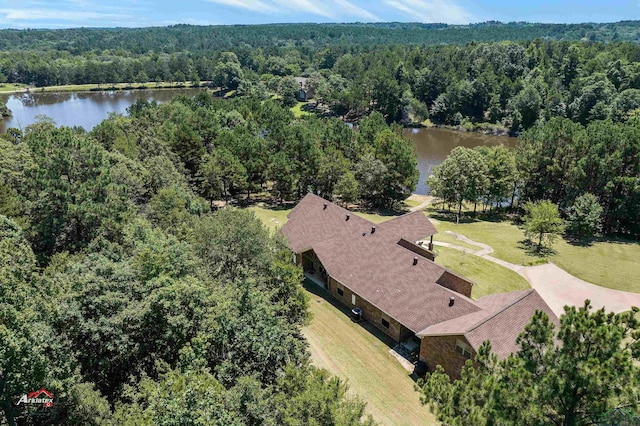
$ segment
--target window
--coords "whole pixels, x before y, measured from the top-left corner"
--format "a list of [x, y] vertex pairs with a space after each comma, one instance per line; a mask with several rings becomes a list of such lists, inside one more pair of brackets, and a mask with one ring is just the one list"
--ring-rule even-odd
[[343, 296], [344, 294], [344, 293], [343, 289], [338, 287], [337, 290], [338, 295]]
[[352, 305], [356, 305], [356, 297], [353, 293], [352, 298]]
[[295, 254], [293, 254], [293, 263], [296, 264], [297, 264], [297, 255]]
[[471, 359], [471, 349], [468, 345], [463, 342], [459, 340], [456, 341], [456, 346], [455, 351], [469, 359], [470, 357]]
[[389, 329], [390, 325], [389, 321], [383, 318], [382, 317], [381, 322], [382, 326]]

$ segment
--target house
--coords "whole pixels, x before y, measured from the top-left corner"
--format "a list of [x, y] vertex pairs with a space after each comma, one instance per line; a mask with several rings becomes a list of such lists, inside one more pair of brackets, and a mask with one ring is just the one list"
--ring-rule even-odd
[[306, 102], [311, 99], [315, 96], [315, 90], [309, 87], [307, 84], [308, 79], [304, 77], [294, 77], [295, 81], [300, 85], [300, 89], [296, 93], [296, 99], [300, 102]]
[[[281, 230], [294, 254], [293, 261], [302, 267], [307, 278], [326, 289], [332, 296], [349, 308], [360, 308], [365, 319], [397, 342], [412, 340], [420, 342], [420, 358], [431, 369], [440, 363], [452, 377], [458, 377], [462, 366], [467, 359], [473, 359], [481, 343], [488, 339], [500, 358], [516, 350], [516, 339], [537, 309], [544, 310], [557, 325], [557, 318], [535, 290], [487, 296], [476, 301], [471, 298], [472, 282], [434, 262], [433, 235], [438, 232], [422, 212], [409, 213], [380, 224], [375, 224], [316, 195], [307, 194], [289, 214], [289, 220]], [[426, 247], [419, 241], [430, 240]]]

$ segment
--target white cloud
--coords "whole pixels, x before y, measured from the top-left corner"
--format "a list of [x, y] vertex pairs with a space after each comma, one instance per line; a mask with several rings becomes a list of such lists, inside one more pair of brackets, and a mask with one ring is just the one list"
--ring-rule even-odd
[[206, 1], [232, 7], [238, 8], [245, 9], [257, 12], [275, 12], [276, 10], [271, 7], [271, 6], [260, 0], [206, 0]]
[[472, 22], [473, 15], [452, 0], [384, 0], [385, 4], [409, 15], [413, 18], [421, 22], [438, 22], [454, 24], [462, 24]]
[[206, 0], [206, 1], [232, 7], [258, 12], [273, 14], [277, 13], [298, 14], [311, 14], [324, 17], [333, 20], [339, 20], [362, 19], [370, 21], [377, 21], [381, 20], [377, 16], [361, 7], [348, 0], [332, 0], [330, 5], [328, 1], [323, 4], [313, 0]]
[[372, 13], [346, 0], [333, 0], [339, 8], [341, 8], [344, 13], [347, 17], [354, 17], [361, 18], [368, 21], [380, 21], [381, 19]]
[[275, 3], [280, 7], [289, 9], [290, 12], [299, 13], [310, 13], [316, 15], [323, 16], [329, 18], [335, 18], [334, 14], [330, 11], [323, 7], [317, 5], [313, 2], [309, 0], [271, 0]]
[[2, 20], [7, 21], [49, 20], [81, 21], [86, 20], [98, 20], [129, 17], [121, 14], [103, 13], [87, 11], [72, 11], [64, 10], [42, 9], [32, 8], [34, 9], [0, 9], [0, 15]]

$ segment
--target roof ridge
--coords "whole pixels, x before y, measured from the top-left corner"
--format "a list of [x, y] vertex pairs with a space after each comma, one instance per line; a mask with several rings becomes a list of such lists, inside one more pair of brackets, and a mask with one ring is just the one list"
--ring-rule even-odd
[[[310, 192], [306, 196], [311, 195], [320, 199], [329, 204], [336, 207], [340, 210], [347, 214], [355, 214], [356, 216], [372, 225], [377, 225], [373, 222], [372, 222], [364, 217], [357, 215], [357, 212], [353, 211], [352, 211], [337, 204], [330, 200], [328, 200], [320, 196]], [[299, 202], [298, 205], [300, 204]]]
[[523, 295], [517, 298], [511, 302], [496, 311], [492, 314], [485, 317], [477, 323], [467, 329], [464, 333], [468, 333], [476, 329], [487, 322], [521, 301], [525, 298], [532, 294], [536, 290], [532, 289], [524, 291]]
[[419, 210], [417, 211], [411, 211], [398, 216], [396, 216], [393, 218], [380, 223], [380, 225], [388, 223], [405, 217], [418, 213], [422, 213], [423, 212]]

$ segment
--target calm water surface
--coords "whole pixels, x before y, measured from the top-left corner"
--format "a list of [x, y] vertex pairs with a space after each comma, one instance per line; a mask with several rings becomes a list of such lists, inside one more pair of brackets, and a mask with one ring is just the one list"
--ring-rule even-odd
[[0, 121], [0, 133], [11, 127], [23, 128], [37, 121], [37, 115], [45, 115], [53, 119], [57, 126], [80, 126], [89, 131], [102, 121], [107, 118], [109, 113], [118, 113], [125, 114], [127, 108], [138, 100], [154, 100], [161, 103], [166, 102], [175, 96], [180, 95], [194, 96], [200, 89], [163, 89], [161, 90], [144, 90], [97, 92], [25, 93], [2, 95], [1, 99], [6, 101], [8, 107], [12, 112], [12, 116]]
[[517, 139], [512, 137], [485, 135], [479, 133], [465, 132], [458, 132], [446, 129], [428, 128], [418, 128], [414, 129], [405, 129], [404, 135], [413, 141], [415, 146], [418, 157], [418, 168], [420, 172], [420, 179], [417, 188], [415, 192], [419, 194], [428, 194], [428, 188], [426, 184], [426, 180], [431, 173], [433, 167], [443, 162], [444, 160], [455, 147], [462, 146], [469, 148], [473, 148], [479, 146], [485, 146], [489, 147], [501, 145], [510, 148], [515, 148]]
[[[102, 92], [58, 93], [38, 93], [3, 95], [0, 98], [6, 101], [13, 114], [13, 116], [0, 121], [0, 133], [11, 127], [23, 128], [37, 121], [37, 115], [45, 115], [53, 119], [58, 126], [81, 126], [88, 131], [108, 117], [109, 113], [117, 113], [126, 114], [126, 109], [138, 100], [153, 100], [163, 103], [178, 95], [194, 96], [200, 89], [164, 89], [162, 90], [145, 90]], [[405, 135], [415, 143], [418, 159], [418, 166], [420, 173], [420, 179], [416, 192], [420, 194], [428, 194], [428, 188], [425, 182], [434, 166], [441, 163], [455, 147], [460, 146], [471, 148], [478, 146], [490, 146], [503, 145], [510, 148], [515, 147], [516, 138], [459, 132], [442, 129], [421, 129], [405, 129]]]

